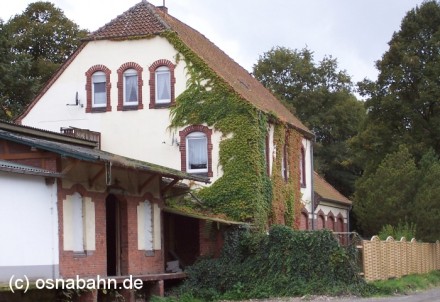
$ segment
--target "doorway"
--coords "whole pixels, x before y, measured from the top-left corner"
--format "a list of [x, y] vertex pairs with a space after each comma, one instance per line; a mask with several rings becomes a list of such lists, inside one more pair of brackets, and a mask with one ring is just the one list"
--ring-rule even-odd
[[121, 255], [121, 243], [120, 236], [121, 232], [120, 227], [120, 206], [119, 201], [114, 195], [110, 194], [106, 199], [106, 239], [107, 261], [107, 276], [117, 276], [121, 275], [120, 263]]

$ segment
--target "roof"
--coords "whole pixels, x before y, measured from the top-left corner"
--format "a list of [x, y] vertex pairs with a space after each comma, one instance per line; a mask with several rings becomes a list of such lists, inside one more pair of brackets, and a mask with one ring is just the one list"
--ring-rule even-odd
[[249, 225], [249, 223], [230, 220], [220, 218], [212, 216], [206, 213], [198, 213], [195, 211], [190, 213], [188, 212], [170, 207], [166, 207], [162, 209], [165, 212], [178, 215], [197, 219], [210, 221], [231, 225]]
[[34, 167], [26, 165], [16, 163], [9, 161], [0, 160], [0, 171], [7, 172], [32, 175], [48, 177], [61, 177], [61, 175], [62, 174], [51, 171]]
[[[188, 47], [197, 55], [221, 78], [238, 94], [243, 98], [261, 111], [275, 115], [280, 121], [285, 122], [301, 132], [304, 136], [313, 137], [313, 133], [282, 104], [277, 98], [246, 70], [232, 59], [206, 37], [196, 30], [168, 14], [166, 8], [160, 7], [156, 7], [144, 0], [131, 8], [91, 34], [85, 39], [85, 43], [94, 40], [111, 40], [149, 37], [169, 31], [174, 31], [182, 41]], [[29, 111], [47, 89], [46, 87], [35, 99], [24, 113], [16, 121], [20, 121]], [[49, 81], [48, 85], [52, 85], [54, 81], [65, 70], [65, 67], [59, 70], [57, 75]], [[75, 52], [72, 56], [65, 64], [70, 64], [73, 59], [79, 52]]]
[[317, 194], [324, 200], [341, 203], [341, 204], [350, 205], [352, 204], [351, 200], [350, 200], [338, 191], [331, 185], [321, 177], [318, 173], [314, 172], [314, 190], [316, 194]]
[[0, 139], [3, 139], [48, 151], [67, 157], [73, 158], [90, 162], [106, 162], [110, 163], [114, 166], [129, 168], [161, 175], [165, 177], [169, 177], [175, 179], [185, 179], [198, 181], [208, 183], [209, 179], [205, 177], [190, 174], [158, 165], [121, 156], [100, 150], [88, 148], [81, 146], [71, 144], [57, 141], [53, 141], [43, 138], [28, 136], [21, 133], [13, 133], [13, 132], [0, 129]]
[[51, 131], [37, 128], [33, 127], [15, 124], [7, 121], [0, 120], [0, 129], [5, 130], [12, 131], [16, 133], [20, 133], [24, 135], [55, 140], [68, 143], [90, 147], [93, 148], [98, 146], [96, 142], [80, 138], [70, 136], [56, 132]]

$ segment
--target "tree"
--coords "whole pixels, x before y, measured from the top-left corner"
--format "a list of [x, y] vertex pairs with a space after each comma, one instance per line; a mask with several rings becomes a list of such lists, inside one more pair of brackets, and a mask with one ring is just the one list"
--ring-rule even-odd
[[308, 48], [300, 51], [281, 47], [276, 47], [265, 53], [260, 57], [254, 68], [253, 74], [259, 80], [279, 98], [307, 126], [316, 134], [316, 142], [314, 151], [315, 163], [315, 169], [322, 173], [327, 180], [345, 195], [350, 196], [354, 189], [354, 180], [360, 172], [356, 166], [352, 164], [348, 140], [357, 133], [359, 124], [363, 119], [365, 115], [363, 106], [352, 93], [353, 86], [350, 78], [345, 71], [338, 71], [337, 61], [331, 57], [326, 57], [318, 63], [314, 63], [313, 54]]
[[389, 43], [389, 49], [376, 64], [379, 73], [377, 81], [365, 80], [359, 84], [360, 93], [368, 99], [365, 104], [368, 112], [367, 118], [361, 132], [353, 141], [353, 146], [357, 151], [359, 163], [363, 164], [367, 174], [374, 170], [386, 155], [397, 150], [399, 145], [405, 144], [418, 161], [426, 151], [432, 147], [438, 155], [440, 151], [440, 92], [440, 53], [439, 49], [440, 37], [440, 4], [435, 1], [428, 1], [408, 12], [402, 21], [400, 31], [396, 32]]
[[79, 29], [77, 25], [66, 17], [62, 11], [49, 2], [35, 2], [30, 4], [22, 14], [16, 15], [7, 22], [1, 26], [0, 41], [0, 50], [2, 54], [0, 61], [0, 66], [2, 73], [0, 77], [0, 118], [11, 118], [19, 114], [46, 81], [51, 77], [54, 72], [73, 52], [78, 46], [83, 38], [87, 35], [87, 31]]
[[426, 241], [434, 242], [440, 239], [440, 230], [438, 227], [440, 224], [440, 162], [438, 157], [431, 148], [430, 151], [423, 156], [420, 163], [421, 176], [419, 181], [418, 190], [415, 199], [414, 221], [417, 227], [417, 238]]
[[[357, 156], [356, 160], [364, 169], [364, 173], [357, 183], [354, 203], [359, 225], [368, 233], [373, 234], [378, 226], [398, 220], [416, 223], [417, 234], [418, 238], [428, 240], [439, 239], [440, 233], [435, 227], [439, 223], [440, 203], [438, 188], [440, 184], [440, 165], [438, 159], [440, 151], [440, 5], [437, 1], [424, 1], [421, 6], [409, 11], [403, 19], [399, 31], [395, 33], [389, 43], [389, 49], [376, 64], [379, 73], [377, 81], [365, 80], [358, 84], [360, 93], [367, 98], [365, 105], [368, 113], [360, 132], [351, 142]], [[389, 163], [389, 156], [398, 155], [403, 144], [407, 147], [407, 154], [400, 161], [391, 173], [386, 174], [383, 170], [383, 163]], [[382, 208], [384, 199], [393, 201], [393, 196], [399, 196], [401, 201], [382, 213], [377, 212], [377, 208]], [[405, 173], [404, 169], [408, 169], [412, 174], [414, 163], [418, 168], [417, 177], [411, 181]], [[405, 211], [399, 211], [402, 204], [412, 210], [412, 217]], [[412, 195], [404, 193], [412, 191], [416, 187]]]
[[20, 110], [26, 106], [29, 96], [34, 95], [37, 89], [38, 78], [30, 76], [32, 65], [32, 60], [30, 56], [26, 54], [19, 54], [11, 52], [11, 39], [1, 19], [0, 22], [0, 119], [7, 120], [11, 120]]
[[356, 183], [356, 187], [354, 209], [359, 226], [365, 236], [377, 235], [384, 225], [388, 225], [396, 226], [400, 223], [413, 222], [413, 215], [415, 207], [414, 198], [416, 196], [418, 181], [420, 174], [414, 159], [407, 147], [402, 145], [397, 151], [386, 156], [374, 173], [360, 179]]

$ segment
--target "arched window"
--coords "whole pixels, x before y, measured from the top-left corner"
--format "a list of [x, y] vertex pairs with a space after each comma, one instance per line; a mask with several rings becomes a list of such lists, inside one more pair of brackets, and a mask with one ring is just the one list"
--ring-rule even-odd
[[334, 231], [336, 230], [335, 227], [335, 220], [334, 215], [330, 212], [327, 217], [327, 229]]
[[92, 107], [96, 108], [97, 107], [105, 107], [106, 105], [106, 93], [107, 95], [106, 86], [106, 76], [104, 72], [100, 71], [96, 72], [92, 75], [92, 83], [93, 81], [92, 90]]
[[100, 112], [111, 111], [110, 98], [110, 90], [111, 86], [110, 81], [110, 75], [111, 71], [106, 67], [102, 65], [97, 65], [90, 68], [86, 73], [87, 80], [86, 84], [87, 102], [86, 112]]
[[207, 173], [208, 169], [208, 161], [207, 142], [207, 138], [205, 134], [201, 132], [191, 132], [186, 138], [186, 149], [187, 155], [186, 153], [187, 163], [187, 172], [192, 173]]
[[117, 71], [118, 75], [118, 106], [117, 108], [119, 111], [124, 110], [135, 110], [143, 108], [142, 101], [142, 87], [143, 83], [142, 78], [142, 74], [143, 68], [138, 64], [133, 62], [129, 62], [122, 65]]
[[158, 108], [167, 107], [174, 103], [174, 83], [175, 85], [174, 71], [175, 65], [167, 60], [160, 60], [153, 63], [149, 68], [150, 72], [150, 108]]
[[199, 125], [193, 125], [195, 126], [190, 126], [179, 132], [180, 137], [181, 167], [182, 171], [190, 173], [196, 173], [209, 176], [210, 177], [213, 175], [212, 170], [212, 147], [211, 138], [212, 130], [205, 126]]
[[300, 221], [300, 230], [308, 230], [308, 224], [309, 226], [308, 219], [308, 214], [305, 209], [301, 212]]
[[345, 232], [344, 224], [344, 220], [343, 217], [338, 215], [337, 221], [336, 224], [336, 230], [339, 232]]
[[317, 229], [319, 230], [324, 228], [325, 224], [325, 218], [323, 213], [319, 213], [317, 217]]

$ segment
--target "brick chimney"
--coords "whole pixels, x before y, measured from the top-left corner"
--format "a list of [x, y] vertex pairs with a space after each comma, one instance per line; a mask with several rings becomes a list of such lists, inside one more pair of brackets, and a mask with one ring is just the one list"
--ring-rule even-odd
[[165, 13], [168, 14], [168, 8], [165, 6], [158, 6], [156, 7]]

